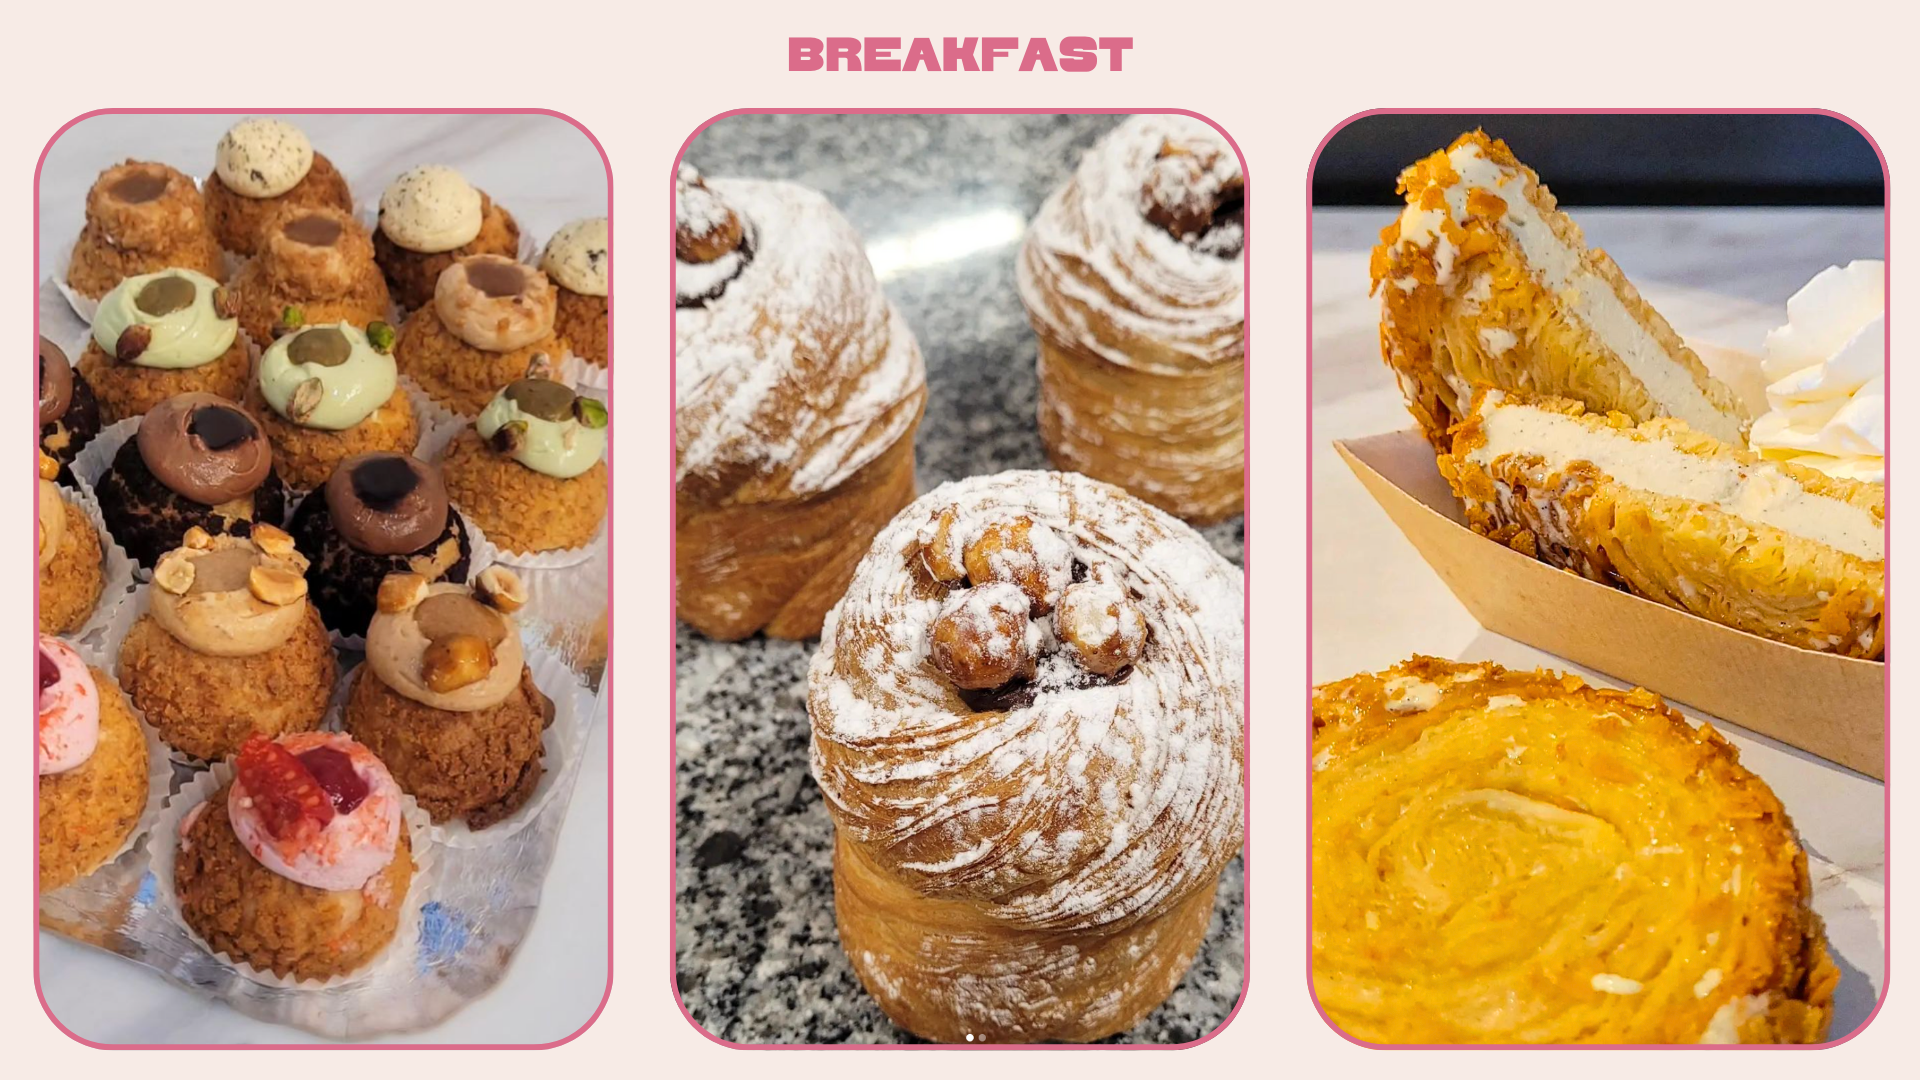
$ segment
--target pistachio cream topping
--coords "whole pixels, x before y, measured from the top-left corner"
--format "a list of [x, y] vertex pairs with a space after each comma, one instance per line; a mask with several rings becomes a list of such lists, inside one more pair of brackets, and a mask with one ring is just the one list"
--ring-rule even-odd
[[181, 547], [167, 553], [155, 565], [149, 600], [149, 613], [166, 632], [193, 651], [209, 656], [234, 657], [262, 654], [286, 642], [306, 619], [307, 559], [294, 548], [291, 537], [276, 527], [260, 524], [249, 537], [213, 536], [196, 527], [188, 529]]
[[110, 356], [143, 367], [177, 370], [198, 367], [219, 358], [231, 347], [238, 333], [238, 319], [222, 316], [214, 295], [220, 284], [198, 271], [180, 267], [126, 278], [102, 299], [91, 328], [94, 342]]
[[452, 250], [471, 242], [479, 233], [483, 220], [481, 195], [458, 171], [442, 165], [421, 165], [407, 171], [394, 180], [380, 197], [379, 228], [398, 246], [421, 253], [436, 253]]
[[364, 331], [346, 322], [312, 325], [277, 339], [261, 357], [258, 378], [263, 397], [275, 412], [300, 426], [333, 431], [345, 430], [362, 422], [393, 395], [398, 382], [395, 359], [377, 350]]
[[215, 172], [226, 187], [240, 195], [256, 198], [274, 197], [286, 193], [306, 177], [313, 163], [314, 151], [306, 135], [297, 127], [284, 121], [267, 118], [250, 118], [241, 121], [228, 130], [216, 146]]
[[454, 583], [429, 584], [417, 574], [394, 574], [380, 584], [378, 609], [366, 633], [366, 662], [376, 678], [396, 693], [430, 707], [455, 712], [476, 712], [500, 704], [519, 684], [525, 660], [518, 623], [501, 609], [503, 595]]
[[557, 230], [549, 241], [539, 266], [554, 282], [574, 293], [601, 297], [608, 296], [608, 220], [603, 217], [576, 219]]
[[605, 406], [596, 399], [578, 396], [564, 384], [543, 379], [525, 378], [506, 386], [488, 404], [475, 420], [476, 433], [497, 451], [538, 472], [560, 479], [572, 478], [587, 471], [603, 458], [606, 449], [608, 416]]

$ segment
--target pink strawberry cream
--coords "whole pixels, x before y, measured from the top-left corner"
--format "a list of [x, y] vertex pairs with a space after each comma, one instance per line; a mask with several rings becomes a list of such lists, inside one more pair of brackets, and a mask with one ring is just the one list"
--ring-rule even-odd
[[84, 660], [65, 642], [44, 634], [39, 638], [37, 727], [38, 733], [38, 774], [42, 776], [66, 772], [83, 765], [93, 753], [99, 740], [100, 704], [97, 687]]
[[393, 860], [402, 822], [402, 793], [385, 766], [370, 750], [342, 733], [312, 732], [286, 736], [277, 742], [304, 773], [299, 788], [311, 792], [314, 786], [329, 805], [313, 807], [300, 827], [291, 827], [245, 785], [243, 768], [230, 787], [227, 809], [232, 827], [243, 846], [268, 869], [298, 883], [329, 891], [361, 890]]

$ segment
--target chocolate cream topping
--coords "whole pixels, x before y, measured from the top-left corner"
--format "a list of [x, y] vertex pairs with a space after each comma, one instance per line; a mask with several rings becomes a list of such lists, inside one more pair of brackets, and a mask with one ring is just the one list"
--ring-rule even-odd
[[63, 350], [42, 335], [39, 339], [38, 354], [40, 378], [39, 422], [43, 425], [55, 422], [65, 415], [71, 404], [74, 384], [72, 368]]
[[166, 190], [170, 179], [166, 174], [157, 170], [145, 170], [132, 173], [115, 182], [108, 191], [113, 197], [125, 203], [136, 204], [150, 202], [159, 198]]
[[184, 497], [209, 505], [219, 505], [251, 494], [266, 478], [272, 467], [271, 448], [258, 424], [238, 405], [210, 393], [196, 392], [178, 395], [162, 402], [143, 417], [136, 437], [138, 450], [146, 466], [167, 488]]
[[375, 452], [352, 456], [336, 467], [325, 486], [326, 505], [335, 528], [352, 548], [373, 554], [402, 555], [418, 553], [436, 540], [445, 529], [449, 510], [448, 496], [438, 469], [409, 456], [390, 452]]
[[311, 214], [297, 218], [286, 225], [283, 230], [285, 236], [299, 243], [314, 247], [332, 247], [343, 233], [343, 226], [339, 221], [321, 214]]

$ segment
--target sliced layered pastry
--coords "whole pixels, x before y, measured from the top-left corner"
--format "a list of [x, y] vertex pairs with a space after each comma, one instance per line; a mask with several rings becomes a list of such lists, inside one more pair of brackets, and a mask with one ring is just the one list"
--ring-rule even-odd
[[1709, 727], [1695, 728], [1651, 691], [1597, 689], [1571, 676], [1416, 656], [1384, 672], [1359, 675], [1315, 689], [1311, 803], [1311, 978], [1325, 1016], [1354, 1038], [1373, 1043], [1460, 1044], [1819, 1043], [1827, 1036], [1839, 973], [1827, 949], [1823, 922], [1812, 909], [1808, 863], [1785, 809], [1764, 782], [1740, 765], [1736, 748]]
[[1555, 566], [1749, 633], [1803, 648], [1868, 659], [1882, 657], [1885, 581], [1885, 494], [1882, 486], [1835, 476], [1726, 445], [1670, 418], [1637, 423], [1625, 414], [1593, 412], [1577, 401], [1483, 388], [1477, 392], [1438, 465], [1464, 506], [1470, 528]]
[[1382, 298], [1381, 346], [1413, 413], [1430, 440], [1444, 450], [1449, 426], [1464, 412], [1475, 384], [1564, 396], [1639, 420], [1670, 416], [1727, 443], [1744, 446], [1750, 420], [1733, 391], [1715, 378], [1603, 251], [1586, 247], [1582, 233], [1533, 171], [1515, 159], [1504, 143], [1476, 130], [1408, 168], [1398, 180], [1407, 208], [1382, 234], [1371, 260], [1372, 289]]

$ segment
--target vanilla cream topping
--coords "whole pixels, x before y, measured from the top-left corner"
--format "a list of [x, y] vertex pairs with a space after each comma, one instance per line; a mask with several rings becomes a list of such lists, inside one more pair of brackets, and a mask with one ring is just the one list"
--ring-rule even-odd
[[242, 196], [264, 198], [282, 195], [296, 186], [310, 171], [314, 158], [314, 151], [306, 135], [297, 127], [284, 121], [267, 118], [251, 118], [240, 121], [227, 131], [216, 146], [216, 173], [227, 188]]
[[398, 246], [421, 253], [435, 253], [453, 250], [471, 242], [479, 233], [483, 219], [481, 194], [459, 172], [444, 165], [420, 165], [402, 174], [380, 196], [379, 227]]
[[1714, 505], [1726, 513], [1820, 543], [1870, 561], [1884, 559], [1884, 531], [1868, 511], [1842, 501], [1813, 493], [1771, 463], [1743, 464], [1730, 458], [1694, 456], [1659, 438], [1638, 439], [1588, 425], [1568, 415], [1503, 400], [1505, 396], [1490, 390], [1479, 407], [1485, 442], [1470, 452], [1467, 459], [1483, 467], [1507, 454], [1538, 455], [1552, 472], [1577, 461], [1589, 462], [1620, 484], [1674, 498]]
[[558, 229], [549, 241], [540, 262], [540, 269], [559, 285], [577, 294], [605, 297], [609, 294], [608, 271], [608, 220], [603, 217], [574, 220]]
[[1828, 267], [1787, 301], [1788, 323], [1768, 333], [1762, 367], [1770, 411], [1754, 421], [1751, 445], [1767, 457], [1809, 466], [1833, 475], [1879, 483], [1884, 481], [1886, 393], [1885, 264], [1877, 260], [1857, 260], [1844, 267]]

